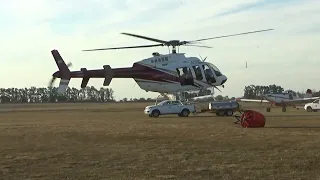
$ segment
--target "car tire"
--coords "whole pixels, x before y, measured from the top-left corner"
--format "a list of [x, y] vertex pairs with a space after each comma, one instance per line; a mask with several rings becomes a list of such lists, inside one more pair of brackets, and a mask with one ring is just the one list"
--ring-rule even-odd
[[160, 113], [160, 111], [156, 109], [154, 110], [153, 110], [151, 114], [153, 118], [154, 117], [159, 117]]
[[183, 109], [181, 112], [181, 116], [184, 117], [188, 117], [190, 113], [191, 112], [187, 109]]
[[225, 115], [224, 111], [220, 111], [222, 110], [216, 112], [217, 117], [218, 116], [224, 116]]
[[226, 110], [225, 113], [226, 116], [232, 116], [233, 115], [233, 111], [231, 110]]

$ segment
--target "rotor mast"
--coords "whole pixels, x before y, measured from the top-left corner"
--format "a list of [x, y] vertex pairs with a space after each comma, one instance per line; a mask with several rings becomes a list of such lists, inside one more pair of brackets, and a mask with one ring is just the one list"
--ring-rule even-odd
[[175, 54], [176, 52], [176, 46], [172, 46], [172, 54]]

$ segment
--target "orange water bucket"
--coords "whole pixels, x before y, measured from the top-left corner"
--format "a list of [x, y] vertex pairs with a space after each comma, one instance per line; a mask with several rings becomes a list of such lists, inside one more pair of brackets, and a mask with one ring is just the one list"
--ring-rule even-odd
[[234, 123], [239, 123], [240, 121], [241, 126], [245, 128], [255, 128], [264, 127], [265, 125], [266, 120], [264, 115], [261, 113], [256, 111], [250, 110], [245, 110], [242, 114], [241, 116], [237, 116], [235, 117], [239, 120], [238, 121]]

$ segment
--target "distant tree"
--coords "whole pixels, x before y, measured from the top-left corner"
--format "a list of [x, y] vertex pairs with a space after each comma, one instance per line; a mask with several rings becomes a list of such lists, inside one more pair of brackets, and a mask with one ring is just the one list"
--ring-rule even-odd
[[245, 86], [244, 91], [244, 97], [250, 99], [258, 99], [264, 94], [269, 93], [273, 93], [282, 92], [285, 90], [282, 87], [274, 84], [273, 85], [265, 86], [257, 85], [253, 85]]
[[220, 101], [224, 99], [225, 98], [221, 95], [219, 95], [214, 98], [219, 101]]
[[52, 87], [44, 88], [45, 87], [38, 88], [34, 87], [26, 88], [0, 88], [0, 103], [42, 103], [65, 102], [110, 102], [115, 100], [113, 95], [114, 91], [110, 88], [100, 88], [98, 91], [95, 87], [91, 86], [92, 87], [87, 87], [83, 89], [70, 88], [68, 87], [65, 94], [59, 95], [56, 87]]

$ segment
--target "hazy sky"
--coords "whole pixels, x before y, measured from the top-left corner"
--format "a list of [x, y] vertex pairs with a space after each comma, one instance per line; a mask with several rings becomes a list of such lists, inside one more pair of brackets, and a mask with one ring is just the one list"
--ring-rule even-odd
[[[1, 32], [0, 66], [1, 88], [16, 87], [47, 86], [52, 74], [58, 69], [49, 51], [55, 48], [59, 50], [65, 61], [74, 63], [70, 70], [80, 70], [83, 66], [89, 69], [100, 68], [107, 63], [113, 67], [131, 67], [134, 62], [152, 55], [152, 52], [168, 53], [167, 47], [162, 47], [107, 51], [85, 52], [80, 50], [85, 49], [146, 44], [152, 44], [152, 42], [119, 34], [123, 32], [134, 33], [153, 37], [165, 40], [177, 39], [182, 40], [190, 40], [264, 29], [274, 28], [276, 30], [254, 34], [206, 41], [203, 44], [215, 47], [211, 49], [192, 47], [180, 47], [180, 51], [186, 52], [186, 56], [208, 56], [207, 60], [217, 66], [228, 78], [222, 93], [216, 92], [218, 94], [233, 96], [242, 96], [244, 87], [251, 84], [268, 85], [274, 83], [297, 91], [309, 88], [319, 90], [320, 46], [320, 0], [314, 0], [151, 0], [109, 0], [105, 1], [93, 0], [70, 0], [66, 1], [56, 0], [31, 0], [27, 1], [17, 0], [5, 1], [1, 0], [0, 12]], [[140, 89], [133, 79], [113, 79], [110, 86], [115, 92], [116, 99], [126, 97], [157, 97], [157, 93], [146, 92]], [[103, 83], [103, 79], [91, 79], [88, 84], [100, 88]], [[80, 88], [81, 79], [71, 79], [70, 86]], [[244, 68], [246, 60], [249, 68]], [[58, 86], [57, 80], [54, 86]]]

